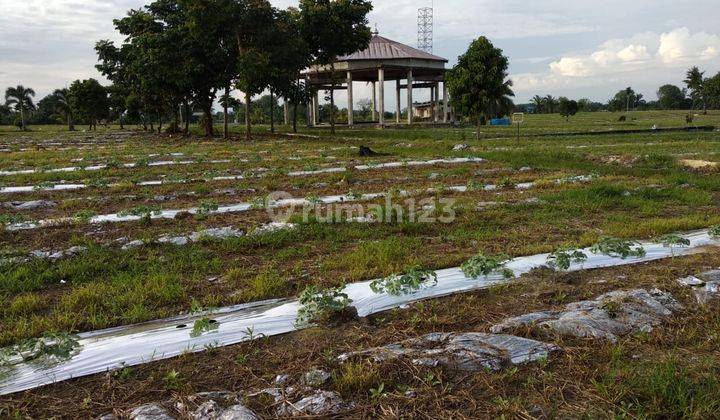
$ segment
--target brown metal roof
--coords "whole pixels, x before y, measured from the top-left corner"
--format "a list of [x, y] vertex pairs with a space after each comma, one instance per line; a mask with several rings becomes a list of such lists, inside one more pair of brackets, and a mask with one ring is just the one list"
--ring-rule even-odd
[[337, 61], [370, 60], [403, 59], [416, 59], [434, 61], [448, 62], [447, 59], [440, 57], [380, 36], [375, 34], [371, 39], [368, 48], [340, 58]]

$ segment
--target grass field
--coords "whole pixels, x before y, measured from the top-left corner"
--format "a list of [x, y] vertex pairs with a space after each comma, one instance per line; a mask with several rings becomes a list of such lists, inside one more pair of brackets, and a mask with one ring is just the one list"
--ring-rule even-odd
[[[584, 113], [567, 120], [557, 115], [527, 115], [519, 143], [514, 128], [483, 127], [481, 141], [475, 141], [474, 128], [341, 129], [334, 138], [325, 129], [300, 129], [305, 136], [270, 134], [267, 126], [254, 127], [254, 141], [240, 140], [241, 127], [233, 126], [232, 140], [173, 137], [114, 127], [68, 133], [61, 127], [33, 127], [26, 133], [0, 126], [0, 188], [30, 186], [29, 191], [1, 194], [0, 217], [0, 345], [6, 346], [52, 331], [78, 333], [188, 313], [195, 307], [218, 307], [266, 299], [296, 296], [309, 285], [329, 287], [401, 273], [415, 265], [434, 270], [458, 266], [479, 251], [516, 257], [554, 251], [560, 245], [590, 246], [604, 235], [638, 240], [720, 224], [720, 134], [716, 131], [585, 135], [577, 133], [635, 129], [686, 127], [685, 112], [630, 112], [627, 122], [618, 122], [618, 113]], [[663, 327], [642, 336], [629, 336], [616, 343], [556, 337], [564, 352], [546, 363], [500, 372], [458, 376], [437, 368], [390, 366], [384, 369], [337, 364], [332, 356], [433, 331], [483, 331], [499, 319], [535, 310], [543, 310], [617, 289], [660, 286], [688, 304], [693, 298], [675, 283], [677, 278], [720, 266], [720, 255], [714, 247], [699, 254], [651, 263], [568, 274], [548, 270], [533, 273], [510, 285], [428, 301], [336, 327], [320, 327], [139, 366], [122, 375], [96, 375], [0, 398], [0, 417], [90, 417], [152, 401], [218, 389], [245, 389], [266, 384], [279, 372], [298, 372], [319, 365], [334, 373], [333, 389], [356, 404], [350, 417], [579, 417], [708, 418], [720, 416], [717, 374], [720, 368], [718, 303], [686, 310]], [[274, 221], [261, 205], [242, 212], [214, 213], [213, 209], [239, 203], [259, 203], [278, 190], [312, 202], [327, 195], [384, 193], [395, 196], [399, 190], [412, 191], [413, 210], [421, 210], [420, 200], [454, 199], [455, 218], [448, 223], [422, 223], [405, 216], [386, 223], [360, 223], [345, 219], [326, 224], [316, 217], [303, 218], [299, 211], [289, 217], [296, 227], [220, 240], [202, 240], [179, 247], [156, 239], [228, 226], [249, 233]], [[92, 216], [114, 214], [149, 215], [160, 210], [204, 208], [206, 214], [181, 213], [176, 218], [89, 224]], [[465, 157], [483, 158], [479, 162], [381, 168], [381, 163]], [[55, 260], [26, 257], [34, 251], [59, 251], [84, 246], [84, 252]], [[37, 229], [11, 230], [15, 224], [48, 219], [72, 219]], [[695, 116], [694, 125], [720, 125], [720, 112]], [[359, 158], [358, 147], [366, 146], [383, 155]], [[166, 386], [169, 371], [179, 373], [179, 384]], [[123, 249], [132, 240], [144, 240], [145, 246]], [[70, 183], [84, 186], [71, 191], [55, 188]], [[29, 209], [19, 206], [35, 200], [46, 204]], [[323, 168], [351, 168], [342, 172], [322, 173]], [[576, 176], [588, 176], [584, 182], [566, 182]], [[513, 188], [525, 182], [535, 182], [529, 189]], [[363, 203], [384, 205], [384, 198]], [[455, 191], [451, 186], [468, 186], [467, 191]], [[498, 185], [491, 190], [471, 186]]]

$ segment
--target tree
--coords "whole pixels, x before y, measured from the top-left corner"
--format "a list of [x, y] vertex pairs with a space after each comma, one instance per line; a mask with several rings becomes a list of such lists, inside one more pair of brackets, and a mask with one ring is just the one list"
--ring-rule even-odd
[[703, 84], [705, 94], [707, 102], [707, 106], [715, 109], [720, 108], [720, 72], [714, 76], [705, 80]]
[[13, 107], [20, 113], [21, 121], [21, 130], [25, 131], [27, 130], [26, 119], [27, 113], [35, 109], [35, 106], [32, 99], [35, 95], [34, 89], [26, 88], [20, 84], [17, 87], [13, 87], [7, 88], [5, 95], [6, 106]]
[[346, 55], [367, 48], [371, 37], [371, 31], [368, 25], [367, 15], [372, 9], [372, 3], [367, 0], [300, 0], [300, 9], [301, 13], [300, 26], [303, 37], [311, 49], [314, 64], [320, 67], [329, 68], [330, 74], [330, 114], [331, 133], [335, 134], [335, 113], [334, 94], [335, 86], [338, 82], [334, 64], [339, 56]]
[[558, 110], [561, 116], [565, 117], [568, 121], [570, 116], [574, 116], [578, 112], [579, 108], [578, 102], [574, 100], [571, 100], [565, 97], [560, 97], [558, 101]]
[[535, 104], [536, 113], [543, 113], [545, 108], [545, 102], [544, 98], [538, 95], [536, 95], [532, 98], [531, 102], [534, 106]]
[[458, 112], [475, 120], [477, 127], [477, 139], [480, 135], [480, 126], [486, 121], [488, 117], [497, 115], [502, 108], [506, 108], [510, 99], [514, 94], [511, 88], [513, 82], [507, 78], [508, 60], [503, 54], [501, 49], [497, 48], [485, 37], [480, 37], [472, 42], [466, 53], [459, 57], [457, 65], [447, 72], [445, 80], [450, 93], [452, 106]]
[[668, 110], [673, 109], [686, 109], [688, 104], [686, 95], [686, 91], [674, 85], [667, 84], [660, 87], [657, 92], [658, 102], [660, 108]]
[[109, 114], [109, 102], [107, 90], [96, 80], [91, 78], [82, 81], [78, 80], [72, 83], [68, 91], [69, 96], [72, 109], [76, 112], [79, 117], [89, 124], [91, 130], [97, 130], [97, 124], [100, 119], [107, 118]]
[[73, 112], [69, 95], [68, 89], [64, 88], [62, 89], [56, 89], [52, 95], [55, 100], [55, 109], [58, 114], [63, 117], [67, 122], [68, 130], [73, 131], [75, 130], [73, 118]]
[[705, 89], [704, 71], [702, 73], [696, 65], [687, 71], [684, 82], [691, 93], [690, 95], [694, 103], [702, 103], [703, 114], [707, 114], [707, 99]]
[[618, 91], [610, 101], [608, 101], [608, 109], [614, 112], [626, 110], [629, 111], [630, 107], [637, 108], [644, 107], [646, 103], [643, 98], [643, 95], [635, 92], [632, 88], [628, 87], [628, 88]]
[[551, 114], [555, 113], [558, 103], [558, 101], [551, 95], [547, 95], [547, 96], [543, 98], [543, 102], [545, 111], [546, 113]]

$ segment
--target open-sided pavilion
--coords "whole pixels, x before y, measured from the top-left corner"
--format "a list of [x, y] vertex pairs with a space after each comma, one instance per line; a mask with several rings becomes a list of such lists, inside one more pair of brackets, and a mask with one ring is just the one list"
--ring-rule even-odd
[[[431, 89], [432, 114], [431, 120], [437, 123], [442, 122], [446, 123], [452, 119], [452, 111], [448, 105], [448, 93], [444, 81], [446, 59], [380, 36], [374, 31], [368, 48], [340, 58], [332, 66], [312, 67], [304, 72], [305, 81], [318, 92], [322, 91], [347, 90], [347, 121], [350, 126], [354, 125], [353, 104], [353, 82], [372, 83], [372, 120], [382, 126], [386, 125], [385, 110], [385, 82], [394, 80], [396, 84], [396, 106], [395, 123], [401, 124], [401, 91], [405, 88], [407, 97], [407, 123], [412, 125], [414, 116], [412, 110], [414, 89]], [[318, 94], [314, 94], [309, 108], [309, 121], [314, 125], [318, 125], [319, 115], [319, 103]], [[439, 99], [441, 82], [443, 87], [442, 110]], [[334, 88], [332, 82], [333, 67], [335, 78]]]

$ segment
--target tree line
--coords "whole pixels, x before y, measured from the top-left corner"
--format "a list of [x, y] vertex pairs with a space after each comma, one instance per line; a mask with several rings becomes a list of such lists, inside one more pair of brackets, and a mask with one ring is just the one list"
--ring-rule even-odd
[[646, 100], [643, 94], [635, 91], [631, 86], [619, 91], [606, 103], [595, 102], [585, 98], [576, 101], [563, 97], [556, 98], [551, 95], [544, 96], [536, 95], [532, 98], [529, 104], [518, 105], [518, 109], [528, 112], [547, 114], [558, 113], [567, 117], [579, 112], [586, 112], [607, 111], [618, 112], [636, 110], [700, 110], [706, 113], [708, 109], [720, 109], [720, 72], [712, 77], [706, 78], [705, 73], [695, 66], [689, 69], [685, 74], [684, 87], [668, 84], [659, 87], [656, 92], [657, 100], [650, 101]]

